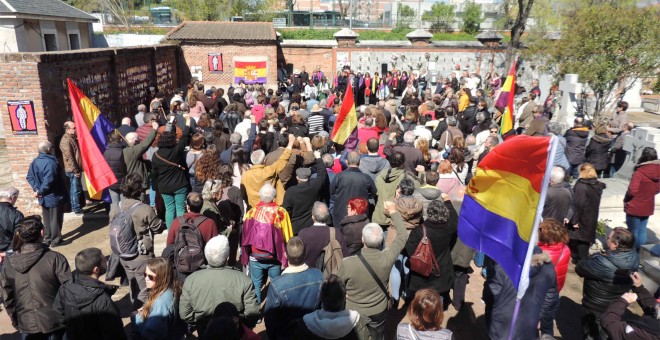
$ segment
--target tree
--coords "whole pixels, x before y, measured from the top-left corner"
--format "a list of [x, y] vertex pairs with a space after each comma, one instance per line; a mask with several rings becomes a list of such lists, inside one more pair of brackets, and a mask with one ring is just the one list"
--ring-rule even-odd
[[398, 12], [397, 25], [398, 28], [410, 28], [410, 25], [414, 19], [416, 15], [415, 10], [408, 5], [404, 4], [399, 4]]
[[450, 4], [440, 3], [436, 3], [432, 5], [432, 6], [430, 11], [426, 11], [422, 16], [422, 20], [432, 22], [431, 28], [435, 30], [442, 30], [447, 31], [450, 29], [455, 17], [454, 6]]
[[526, 23], [529, 16], [535, 0], [518, 0], [518, 9], [516, 19], [513, 24], [511, 28], [511, 39], [509, 47], [509, 64], [512, 64], [516, 54], [516, 50], [518, 50], [520, 46], [520, 41], [526, 27]]
[[480, 29], [480, 25], [483, 20], [481, 17], [481, 5], [476, 4], [473, 0], [465, 1], [462, 15], [463, 23], [463, 31], [470, 34], [476, 34]]
[[559, 75], [574, 73], [579, 75], [581, 81], [589, 86], [595, 92], [596, 104], [594, 121], [598, 122], [601, 112], [611, 103], [620, 99], [635, 81], [640, 78], [654, 76], [660, 66], [660, 24], [660, 14], [654, 8], [638, 8], [634, 6], [618, 7], [606, 4], [585, 7], [577, 10], [571, 17], [565, 19], [561, 32], [561, 39], [552, 41], [548, 40], [538, 41], [530, 47], [530, 53], [539, 56], [545, 56], [552, 65], [556, 66]]

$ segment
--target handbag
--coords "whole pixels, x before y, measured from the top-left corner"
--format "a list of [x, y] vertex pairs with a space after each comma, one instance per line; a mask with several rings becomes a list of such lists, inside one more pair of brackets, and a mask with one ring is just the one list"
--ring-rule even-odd
[[440, 269], [436, 260], [436, 256], [426, 234], [426, 227], [422, 224], [423, 232], [423, 237], [416, 248], [414, 254], [410, 258], [410, 269], [414, 272], [419, 274], [424, 277], [428, 277], [432, 274], [435, 276], [440, 276]]

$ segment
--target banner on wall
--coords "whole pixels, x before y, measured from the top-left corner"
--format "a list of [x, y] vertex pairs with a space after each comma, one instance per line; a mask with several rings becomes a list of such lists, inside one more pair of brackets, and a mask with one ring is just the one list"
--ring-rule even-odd
[[223, 71], [223, 66], [222, 53], [208, 53], [208, 68], [211, 73], [222, 73]]
[[234, 82], [238, 84], [241, 80], [248, 84], [265, 84], [267, 81], [267, 57], [234, 57], [234, 65], [235, 77]]
[[35, 115], [33, 102], [29, 100], [11, 100], [7, 102], [13, 134], [16, 135], [38, 135]]

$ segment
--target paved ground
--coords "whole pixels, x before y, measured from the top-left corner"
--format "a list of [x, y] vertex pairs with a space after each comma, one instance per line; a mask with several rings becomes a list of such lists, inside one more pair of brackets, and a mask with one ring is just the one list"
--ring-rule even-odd
[[[56, 249], [68, 258], [72, 267], [75, 254], [82, 249], [89, 247], [99, 247], [106, 255], [110, 252], [107, 233], [108, 218], [102, 210], [93, 207], [83, 217], [66, 213], [63, 231], [64, 238], [73, 243]], [[453, 331], [457, 339], [476, 340], [486, 339], [484, 316], [484, 305], [481, 299], [484, 279], [473, 273], [466, 294], [466, 307], [459, 313], [450, 306], [445, 316], [444, 325]], [[560, 310], [557, 314], [555, 334], [559, 339], [580, 339], [580, 304], [582, 293], [582, 280], [575, 274], [573, 265], [570, 265], [561, 300]], [[622, 210], [622, 198], [628, 183], [617, 180], [610, 180], [601, 205], [600, 219], [610, 219], [609, 227], [625, 226], [625, 215]], [[2, 311], [0, 315], [0, 340], [9, 340], [20, 339], [20, 335], [12, 327], [6, 312]], [[113, 298], [120, 307], [125, 325], [129, 322], [128, 317], [131, 312], [127, 288], [122, 286]], [[405, 320], [405, 310], [400, 309], [392, 313], [387, 325], [387, 339], [394, 339], [396, 326], [400, 321]], [[657, 242], [660, 235], [660, 216], [656, 214], [649, 220], [649, 243]], [[0, 187], [12, 182], [6, 168], [0, 168]], [[166, 235], [156, 235], [156, 254], [160, 253], [164, 247]], [[8, 159], [5, 147], [0, 147], [0, 163]], [[259, 333], [265, 335], [263, 323], [254, 328]], [[475, 267], [475, 273], [480, 272]]]

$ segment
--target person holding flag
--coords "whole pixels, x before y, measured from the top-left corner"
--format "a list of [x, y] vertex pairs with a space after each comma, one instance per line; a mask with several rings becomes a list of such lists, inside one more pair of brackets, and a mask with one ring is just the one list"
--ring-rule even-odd
[[514, 61], [509, 73], [501, 90], [497, 99], [495, 106], [502, 114], [500, 122], [500, 133], [503, 137], [504, 141], [505, 140], [516, 134], [513, 131], [514, 117], [513, 113], [516, 82], [516, 61]]

